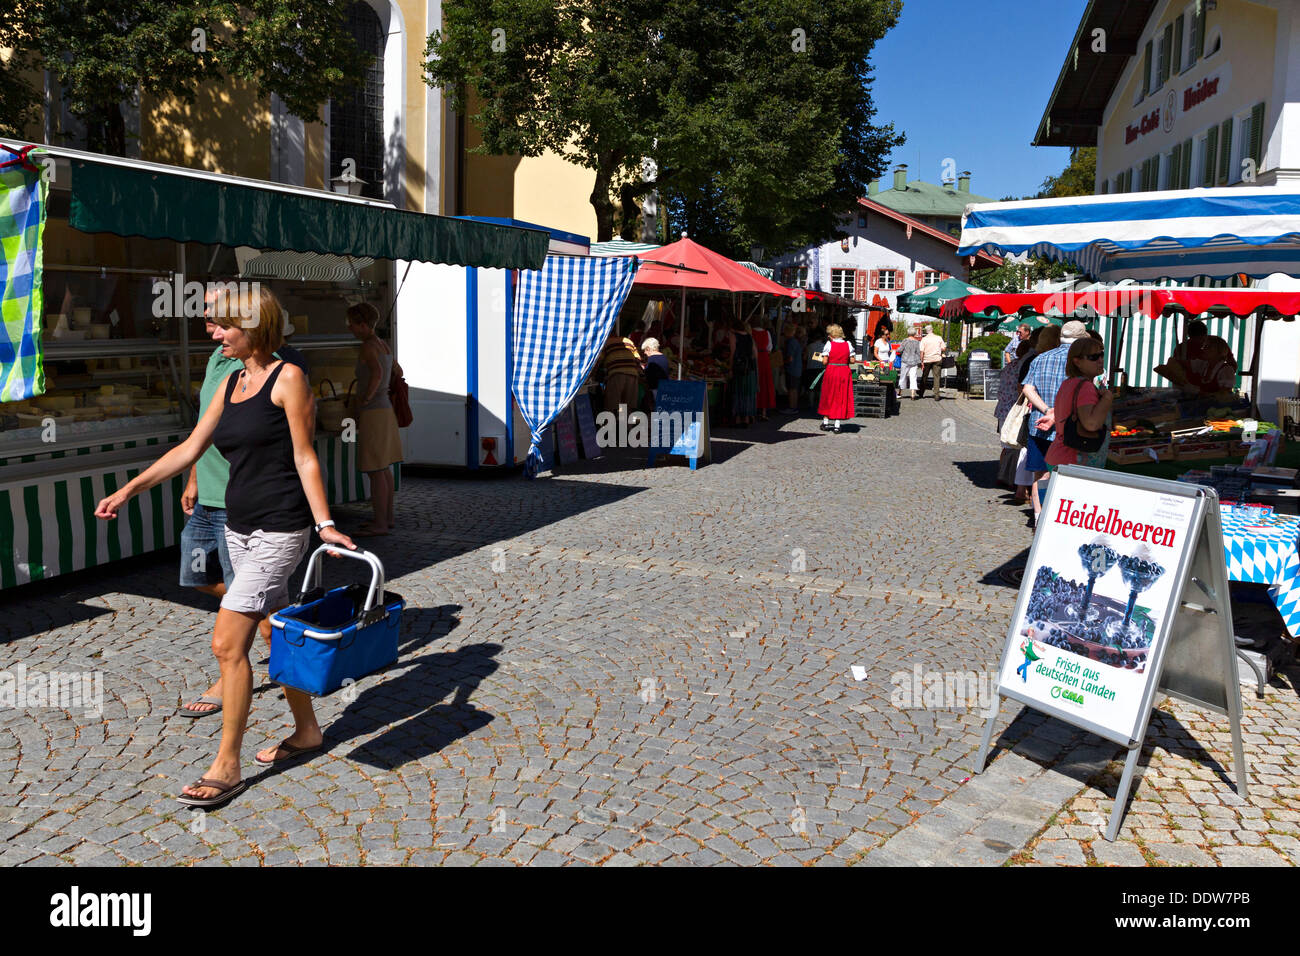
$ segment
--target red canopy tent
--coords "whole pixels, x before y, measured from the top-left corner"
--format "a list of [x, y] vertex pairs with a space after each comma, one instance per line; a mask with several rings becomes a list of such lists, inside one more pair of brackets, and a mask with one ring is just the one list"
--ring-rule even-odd
[[[791, 290], [718, 253], [691, 240], [684, 233], [680, 241], [636, 254], [644, 263], [637, 271], [634, 286], [681, 289], [680, 336], [684, 347], [686, 323], [685, 296], [687, 290], [722, 292], [737, 294], [768, 294], [787, 298], [797, 295], [800, 290]], [[678, 354], [678, 379], [682, 377], [685, 347]]]

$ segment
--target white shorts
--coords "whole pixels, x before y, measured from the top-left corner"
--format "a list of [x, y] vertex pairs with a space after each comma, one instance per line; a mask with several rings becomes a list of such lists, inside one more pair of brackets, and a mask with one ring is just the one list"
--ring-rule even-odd
[[258, 530], [246, 535], [235, 532], [227, 526], [224, 532], [235, 577], [221, 601], [221, 607], [237, 612], [265, 614], [281, 609], [289, 604], [289, 578], [306, 552], [312, 532], [310, 527], [294, 532], [274, 532]]

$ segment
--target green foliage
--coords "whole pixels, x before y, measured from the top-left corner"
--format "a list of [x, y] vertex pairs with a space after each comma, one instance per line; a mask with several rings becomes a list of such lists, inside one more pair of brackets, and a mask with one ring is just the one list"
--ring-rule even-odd
[[986, 350], [990, 355], [992, 368], [1002, 368], [1002, 353], [1010, 340], [1010, 336], [1000, 333], [990, 333], [973, 338], [958, 359], [958, 363], [966, 363], [972, 351], [981, 349]]
[[1013, 293], [1023, 291], [1039, 280], [1058, 280], [1075, 273], [1075, 268], [1068, 263], [1037, 258], [1032, 258], [1024, 264], [1007, 261], [1001, 266], [987, 269], [972, 270], [970, 283], [989, 293]]
[[[364, 59], [345, 24], [346, 3], [334, 0], [24, 0], [22, 18], [0, 18], [0, 46], [16, 50], [27, 67], [50, 70], [70, 111], [87, 125], [91, 149], [122, 155], [125, 149], [125, 125], [120, 106], [138, 91], [193, 104], [200, 83], [238, 79], [252, 83], [262, 98], [277, 93], [292, 114], [314, 121], [324, 101], [360, 83]], [[17, 94], [31, 105], [37, 93], [29, 88]]]
[[757, 243], [774, 251], [835, 233], [838, 215], [863, 193], [867, 181], [881, 174], [889, 151], [903, 141], [890, 126], [874, 126], [868, 57], [873, 45], [898, 19], [900, 0], [628, 0], [614, 4], [596, 0], [573, 0], [557, 7], [551, 0], [446, 0], [443, 29], [431, 34], [426, 49], [428, 82], [443, 89], [456, 109], [467, 113], [482, 133], [484, 153], [529, 155], [555, 150], [597, 173], [591, 200], [598, 222], [598, 241], [611, 238], [616, 225], [631, 233], [638, 200], [656, 188], [669, 211], [669, 241], [684, 228], [695, 237], [738, 253]]
[[1095, 194], [1096, 168], [1096, 147], [1077, 147], [1072, 149], [1070, 161], [1066, 168], [1057, 176], [1049, 176], [1043, 182], [1038, 198], [1056, 198], [1078, 196], [1089, 196]]

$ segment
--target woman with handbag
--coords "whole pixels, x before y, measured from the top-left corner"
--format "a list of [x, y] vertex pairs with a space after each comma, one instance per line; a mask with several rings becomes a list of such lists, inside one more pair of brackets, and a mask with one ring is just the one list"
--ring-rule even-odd
[[397, 419], [389, 397], [390, 380], [403, 374], [390, 349], [377, 335], [375, 329], [379, 322], [379, 311], [369, 302], [361, 302], [348, 307], [346, 315], [349, 331], [362, 342], [359, 359], [356, 366], [356, 387], [353, 412], [356, 420], [358, 468], [369, 478], [373, 513], [372, 522], [358, 530], [357, 537], [381, 536], [388, 534], [395, 521], [394, 510], [395, 484], [391, 466], [401, 461], [403, 454]]
[[1081, 452], [1089, 455], [1100, 448], [1105, 438], [1105, 428], [1114, 400], [1113, 392], [1095, 385], [1093, 380], [1104, 371], [1104, 347], [1089, 336], [1075, 341], [1069, 348], [1066, 367], [1067, 378], [1058, 391], [1054, 404], [1054, 420], [1062, 424], [1056, 429], [1056, 435], [1046, 455], [1046, 462], [1053, 467], [1064, 464], [1077, 464]]
[[[1015, 356], [1001, 371], [998, 402], [995, 408], [996, 425], [1002, 444], [997, 480], [1003, 486], [1017, 491], [1016, 503], [1021, 504], [1028, 500], [1027, 488], [1022, 490], [1016, 483], [1016, 472], [1020, 451], [1024, 446], [1024, 434], [1027, 430], [1027, 405], [1023, 399], [1020, 384], [1020, 368], [1029, 360], [1034, 351], [1028, 340], [1019, 343]], [[1013, 408], [1017, 410], [1014, 438], [1003, 436], [1004, 426]]]

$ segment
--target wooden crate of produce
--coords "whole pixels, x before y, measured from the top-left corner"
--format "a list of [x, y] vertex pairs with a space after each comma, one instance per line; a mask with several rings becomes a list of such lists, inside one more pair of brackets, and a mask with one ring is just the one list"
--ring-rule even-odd
[[[1174, 451], [1168, 443], [1137, 446], [1130, 446], [1119, 448], [1112, 447], [1108, 454], [1108, 461], [1120, 465], [1134, 464], [1155, 460], [1164, 462], [1174, 460]], [[1155, 454], [1154, 460], [1151, 453]]]

